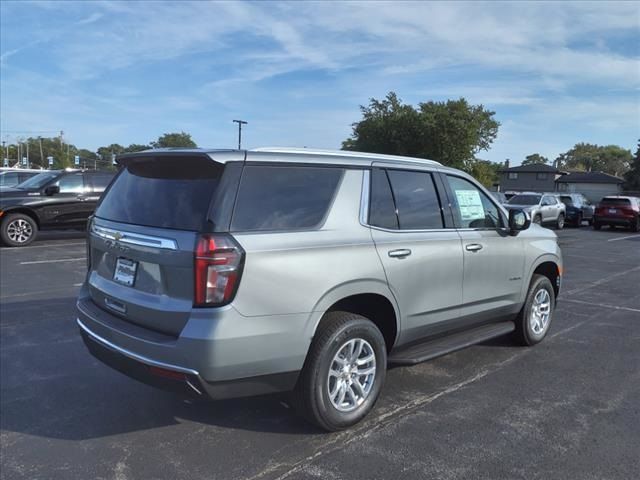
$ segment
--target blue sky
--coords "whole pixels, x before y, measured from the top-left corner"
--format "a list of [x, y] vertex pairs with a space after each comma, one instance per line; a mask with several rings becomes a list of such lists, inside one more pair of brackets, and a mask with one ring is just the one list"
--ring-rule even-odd
[[248, 120], [243, 146], [302, 146], [337, 149], [351, 131], [351, 124], [360, 118], [359, 105], [393, 90], [407, 103], [463, 97], [494, 110], [501, 125], [496, 143], [480, 158], [517, 163], [535, 151], [553, 159], [579, 142], [620, 145], [633, 150], [640, 135], [640, 2], [463, 3], [379, 2], [112, 2], [31, 2], [1, 1], [0, 136], [12, 142], [19, 132], [64, 130], [68, 141], [91, 150], [108, 143], [147, 143], [165, 132], [185, 130], [202, 146], [234, 147], [237, 131], [232, 118]]

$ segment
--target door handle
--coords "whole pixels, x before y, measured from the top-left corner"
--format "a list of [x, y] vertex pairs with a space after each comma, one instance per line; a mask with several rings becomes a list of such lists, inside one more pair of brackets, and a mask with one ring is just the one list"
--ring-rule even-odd
[[481, 250], [484, 247], [480, 244], [469, 244], [465, 246], [465, 248], [467, 251], [471, 251], [473, 252]]
[[398, 249], [396, 250], [392, 250], [388, 252], [388, 256], [394, 258], [404, 258], [408, 256], [412, 253], [410, 249]]

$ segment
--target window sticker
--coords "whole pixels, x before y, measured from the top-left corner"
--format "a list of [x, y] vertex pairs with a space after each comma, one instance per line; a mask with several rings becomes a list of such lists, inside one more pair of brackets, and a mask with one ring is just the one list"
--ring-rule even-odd
[[480, 195], [477, 190], [456, 190], [455, 192], [462, 220], [465, 221], [469, 221], [486, 218]]

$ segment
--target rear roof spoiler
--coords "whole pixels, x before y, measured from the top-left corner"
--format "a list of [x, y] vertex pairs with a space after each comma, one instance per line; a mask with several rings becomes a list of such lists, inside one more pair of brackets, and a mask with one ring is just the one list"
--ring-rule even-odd
[[137, 159], [162, 158], [173, 157], [177, 158], [188, 156], [196, 156], [205, 157], [219, 163], [225, 163], [233, 161], [246, 161], [246, 150], [216, 149], [200, 149], [196, 148], [192, 149], [182, 148], [163, 148], [161, 149], [153, 149], [119, 155], [116, 158], [116, 163], [120, 165], [126, 165]]

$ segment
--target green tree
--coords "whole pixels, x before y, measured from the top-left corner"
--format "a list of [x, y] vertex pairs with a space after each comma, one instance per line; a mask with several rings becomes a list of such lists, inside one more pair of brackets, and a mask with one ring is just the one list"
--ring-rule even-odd
[[133, 153], [142, 151], [147, 150], [153, 148], [149, 145], [135, 144], [130, 144], [129, 146], [124, 149], [124, 153]]
[[633, 191], [640, 191], [640, 140], [639, 138], [637, 149], [635, 155], [631, 164], [631, 168], [626, 172], [625, 177], [625, 189]]
[[394, 92], [391, 92], [381, 101], [372, 98], [368, 106], [361, 106], [362, 119], [352, 125], [353, 131], [351, 137], [343, 142], [342, 149], [388, 154], [406, 155], [432, 159], [453, 167], [470, 170], [477, 161], [473, 156], [481, 150], [488, 150], [497, 135], [499, 124], [493, 117], [496, 113], [486, 109], [481, 105], [470, 105], [465, 99], [420, 103], [417, 109], [410, 105], [403, 104]]
[[499, 182], [499, 172], [503, 167], [502, 163], [497, 163], [485, 160], [476, 159], [472, 162], [470, 162], [467, 168], [467, 172], [488, 188]]
[[563, 168], [582, 171], [598, 171], [617, 176], [620, 176], [629, 170], [633, 157], [630, 150], [625, 149], [616, 145], [600, 146], [594, 144], [582, 143], [578, 143], [570, 150], [562, 154], [557, 158], [559, 166]]
[[535, 153], [525, 157], [525, 159], [522, 163], [521, 166], [531, 165], [548, 164], [549, 159], [537, 153]]
[[197, 147], [190, 134], [184, 132], [174, 133], [166, 133], [159, 137], [156, 142], [151, 142], [151, 146], [154, 148], [167, 148], [176, 147], [193, 148]]

